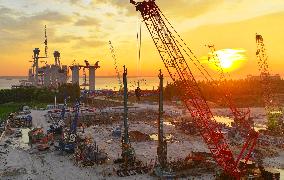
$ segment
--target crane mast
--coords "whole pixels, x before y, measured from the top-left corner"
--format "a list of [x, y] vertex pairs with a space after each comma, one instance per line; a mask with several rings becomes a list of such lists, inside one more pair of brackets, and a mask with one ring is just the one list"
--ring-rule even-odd
[[116, 54], [113, 46], [111, 41], [109, 41], [110, 49], [110, 51], [112, 55], [112, 57], [114, 61], [115, 70], [119, 85], [119, 90], [123, 89], [122, 88], [122, 84], [121, 77], [120, 73], [118, 69], [118, 64]]
[[48, 46], [47, 33], [47, 28], [45, 24], [45, 42], [44, 40], [45, 48], [45, 56], [47, 59], [48, 55]]
[[135, 2], [134, 0], [130, 0], [130, 3], [135, 5], [136, 10], [140, 12], [150, 34], [154, 43], [167, 70], [173, 81], [178, 85], [180, 92], [180, 96], [188, 109], [195, 122], [195, 123], [208, 147], [217, 163], [223, 168], [225, 172], [237, 178], [240, 178], [240, 171], [238, 168], [239, 160], [246, 154], [246, 159], [249, 158], [254, 146], [255, 142], [250, 138], [246, 141], [236, 161], [221, 131], [219, 126], [214, 119], [211, 111], [189, 67], [180, 49], [180, 45], [166, 24], [167, 19], [166, 19], [154, 0]]

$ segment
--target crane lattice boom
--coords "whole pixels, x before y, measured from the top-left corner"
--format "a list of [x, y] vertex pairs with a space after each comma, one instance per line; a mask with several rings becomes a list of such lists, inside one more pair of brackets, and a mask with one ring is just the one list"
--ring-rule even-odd
[[195, 121], [195, 124], [198, 128], [204, 140], [217, 163], [228, 173], [236, 177], [240, 177], [240, 171], [238, 168], [238, 164], [241, 157], [246, 153], [246, 159], [250, 156], [252, 150], [255, 142], [252, 137], [249, 137], [244, 145], [240, 154], [236, 161], [218, 125], [214, 120], [213, 115], [189, 67], [180, 49], [180, 45], [176, 38], [167, 26], [165, 21], [167, 21], [159, 8], [156, 4], [154, 0], [140, 2], [136, 2], [132, 0], [129, 1], [136, 6], [136, 10], [141, 12], [141, 14], [149, 32], [168, 72], [174, 82], [178, 85], [181, 97]]
[[264, 40], [262, 36], [258, 34], [256, 34], [256, 38], [257, 48], [256, 54], [258, 61], [258, 63], [257, 61], [259, 67], [260, 75], [262, 82], [263, 92], [263, 96], [265, 107], [268, 109], [272, 108], [274, 103], [273, 101], [271, 85], [270, 77], [269, 68], [267, 60], [268, 58], [266, 53], [266, 49], [264, 44]]
[[120, 88], [120, 89], [122, 88], [122, 84], [121, 77], [118, 67], [118, 63], [115, 51], [111, 41], [109, 41], [110, 49], [110, 51], [112, 55], [112, 57], [114, 61], [114, 63], [116, 74]]

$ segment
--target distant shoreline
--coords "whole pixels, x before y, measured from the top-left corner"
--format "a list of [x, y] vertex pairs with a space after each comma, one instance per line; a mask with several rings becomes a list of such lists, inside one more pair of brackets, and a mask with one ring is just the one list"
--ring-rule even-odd
[[[22, 78], [20, 79], [24, 78], [28, 78], [28, 76], [0, 76], [0, 79], [13, 78]], [[147, 77], [151, 78], [156, 77], [158, 76], [127, 76], [130, 78], [149, 78]], [[96, 78], [115, 78], [118, 76], [96, 76]], [[80, 76], [80, 78], [82, 78], [85, 76]], [[166, 76], [164, 77], [168, 77], [170, 76]], [[68, 77], [71, 78], [71, 76]]]

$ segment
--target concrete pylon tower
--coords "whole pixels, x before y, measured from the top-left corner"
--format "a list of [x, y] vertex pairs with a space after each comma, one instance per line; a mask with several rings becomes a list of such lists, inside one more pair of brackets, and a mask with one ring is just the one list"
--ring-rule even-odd
[[56, 66], [60, 66], [60, 52], [58, 51], [54, 51], [53, 55], [54, 53], [55, 64]]
[[50, 66], [48, 65], [44, 66], [46, 67], [44, 70], [44, 86], [48, 86], [46, 87], [50, 86], [51, 82], [51, 77]]
[[28, 74], [28, 81], [32, 82], [33, 80], [33, 72], [32, 68], [30, 68]]
[[98, 65], [99, 61], [98, 60], [95, 64], [95, 65], [90, 66], [88, 63], [86, 67], [89, 68], [89, 90], [91, 91], [95, 91], [95, 82], [96, 70], [101, 67]]
[[95, 74], [96, 70], [94, 66], [91, 66], [89, 69], [89, 90], [91, 91], [95, 91]]
[[74, 65], [70, 67], [72, 71], [72, 84], [79, 84], [79, 76], [80, 66], [76, 65]]

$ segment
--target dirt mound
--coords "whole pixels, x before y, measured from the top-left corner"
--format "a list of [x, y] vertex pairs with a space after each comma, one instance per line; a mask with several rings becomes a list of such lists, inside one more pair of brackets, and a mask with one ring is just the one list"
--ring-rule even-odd
[[151, 139], [149, 135], [147, 134], [145, 134], [139, 131], [131, 131], [130, 130], [129, 135], [131, 141], [139, 142], [150, 141]]

